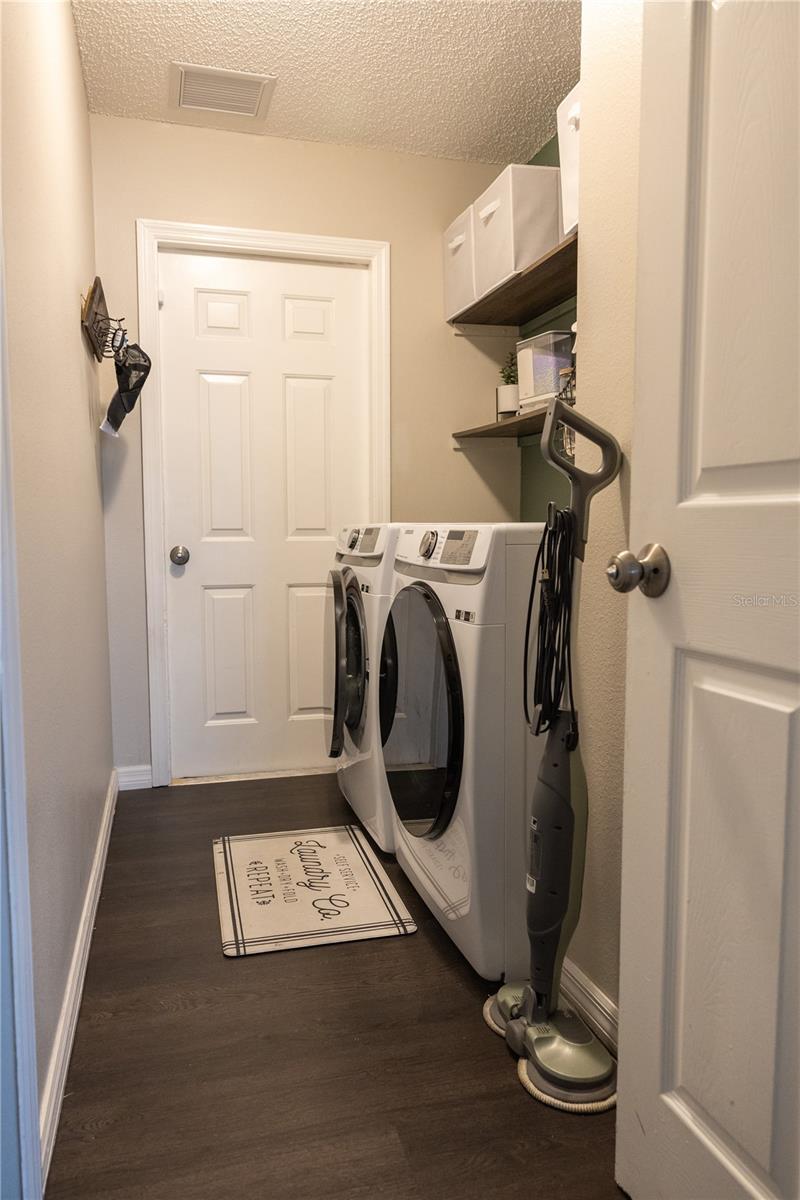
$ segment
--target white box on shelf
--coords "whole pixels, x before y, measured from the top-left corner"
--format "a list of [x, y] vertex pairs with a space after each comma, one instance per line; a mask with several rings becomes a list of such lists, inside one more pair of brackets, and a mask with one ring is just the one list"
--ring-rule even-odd
[[474, 272], [473, 214], [471, 205], [455, 219], [443, 235], [444, 285], [445, 319], [451, 320], [471, 305], [476, 298]]
[[518, 165], [514, 164], [505, 169], [473, 205], [475, 291], [478, 299], [540, 258], [558, 245], [560, 228], [559, 211], [559, 169], [555, 167]]
[[565, 98], [557, 108], [557, 127], [560, 169], [561, 208], [562, 216], [562, 236], [566, 237], [578, 227], [579, 132], [580, 128], [580, 83], [578, 83]]

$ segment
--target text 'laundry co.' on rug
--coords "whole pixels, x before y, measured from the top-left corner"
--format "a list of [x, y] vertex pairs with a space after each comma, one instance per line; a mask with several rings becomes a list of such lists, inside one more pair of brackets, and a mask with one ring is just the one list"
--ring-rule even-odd
[[223, 953], [235, 957], [279, 950], [414, 933], [417, 927], [389, 880], [362, 832], [352, 825], [335, 827], [217, 838], [213, 845]]

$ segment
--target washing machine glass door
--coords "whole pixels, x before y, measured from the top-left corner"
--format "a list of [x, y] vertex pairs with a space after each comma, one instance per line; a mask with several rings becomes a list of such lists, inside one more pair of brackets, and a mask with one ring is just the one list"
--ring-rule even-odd
[[[381, 681], [380, 709], [387, 780], [397, 814], [407, 831], [416, 837], [437, 838], [447, 828], [455, 808], [462, 771], [464, 736], [464, 714], [462, 689], [456, 649], [447, 617], [436, 594], [423, 582], [416, 582], [400, 591], [393, 602], [384, 638]], [[387, 669], [394, 659], [394, 669]]]
[[363, 732], [366, 707], [367, 673], [367, 648], [365, 614], [358, 580], [350, 568], [331, 570], [329, 574], [330, 601], [326, 607], [325, 654], [325, 694], [324, 707], [330, 727], [328, 740], [330, 757], [339, 757], [344, 747], [345, 728], [358, 744]]
[[398, 679], [398, 667], [397, 660], [398, 650], [394, 621], [391, 610], [387, 617], [381, 649], [379, 695], [379, 709], [381, 744], [385, 746], [393, 725], [397, 701]]

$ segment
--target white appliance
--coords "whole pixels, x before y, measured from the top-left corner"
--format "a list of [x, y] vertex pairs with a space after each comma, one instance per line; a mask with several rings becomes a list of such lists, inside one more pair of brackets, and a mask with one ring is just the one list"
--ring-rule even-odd
[[[387, 621], [391, 604], [394, 552], [400, 525], [385, 524], [360, 527], [346, 527], [338, 533], [334, 567], [328, 576], [331, 594], [325, 649], [330, 718], [328, 754], [336, 759], [338, 782], [343, 794], [375, 842], [385, 851], [394, 852], [394, 831], [391, 816], [391, 801], [381, 754], [382, 726], [388, 719], [387, 707], [392, 697], [391, 680], [396, 678], [393, 629]], [[379, 678], [386, 675], [389, 685], [383, 688], [383, 711], [380, 698]]]
[[526, 924], [526, 809], [544, 745], [527, 732], [522, 709], [524, 629], [534, 560], [543, 531], [541, 524], [404, 526], [397, 540], [391, 615], [398, 677], [385, 685], [395, 701], [383, 748], [398, 860], [407, 876], [474, 969], [486, 979], [526, 978], [530, 964]]

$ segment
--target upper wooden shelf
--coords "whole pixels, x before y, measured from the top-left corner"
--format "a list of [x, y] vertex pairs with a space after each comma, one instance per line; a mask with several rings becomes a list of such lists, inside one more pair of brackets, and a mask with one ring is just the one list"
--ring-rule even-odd
[[477, 438], [518, 438], [541, 433], [543, 428], [546, 414], [545, 410], [530, 414], [524, 414], [492, 422], [488, 424], [457, 432], [453, 434], [454, 439]]
[[577, 289], [577, 251], [578, 235], [576, 231], [546, 255], [481, 298], [454, 319], [453, 324], [500, 325], [522, 325], [576, 295]]

